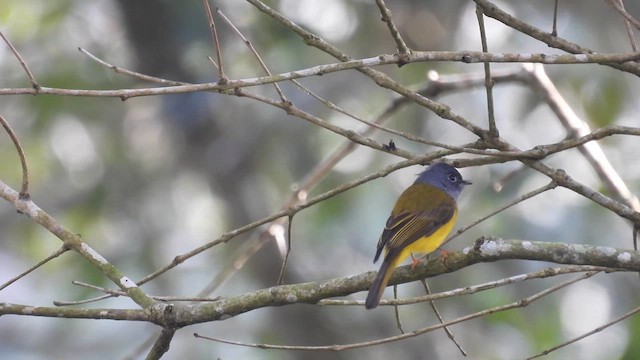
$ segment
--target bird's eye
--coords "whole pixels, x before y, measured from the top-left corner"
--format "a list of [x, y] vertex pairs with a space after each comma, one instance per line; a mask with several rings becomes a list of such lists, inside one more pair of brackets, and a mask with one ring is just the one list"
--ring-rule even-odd
[[450, 174], [448, 177], [448, 178], [451, 182], [455, 182], [457, 179], [457, 178], [454, 174]]

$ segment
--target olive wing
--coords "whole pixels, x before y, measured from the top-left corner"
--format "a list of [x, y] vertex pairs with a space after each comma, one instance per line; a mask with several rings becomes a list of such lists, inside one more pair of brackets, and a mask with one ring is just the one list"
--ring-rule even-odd
[[386, 248], [388, 253], [392, 253], [397, 254], [404, 248], [421, 238], [430, 236], [453, 218], [456, 210], [456, 206], [454, 201], [446, 201], [428, 210], [420, 211], [402, 212], [396, 215], [392, 214], [388, 219], [384, 230], [378, 242], [376, 255], [374, 261], [378, 259], [383, 249]]

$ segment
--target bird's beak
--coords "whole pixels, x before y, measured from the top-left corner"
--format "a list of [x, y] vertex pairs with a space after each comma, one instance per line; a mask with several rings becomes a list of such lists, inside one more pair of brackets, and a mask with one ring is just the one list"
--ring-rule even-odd
[[473, 183], [469, 181], [463, 180], [462, 183], [466, 185], [472, 185]]

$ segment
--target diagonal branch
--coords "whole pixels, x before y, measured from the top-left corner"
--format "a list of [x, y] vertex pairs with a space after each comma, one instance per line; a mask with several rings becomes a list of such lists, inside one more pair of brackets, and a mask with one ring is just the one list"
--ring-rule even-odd
[[[489, 62], [485, 62], [484, 64], [486, 94], [487, 100], [487, 107], [489, 131], [489, 135], [495, 138], [499, 137], [499, 132], [496, 124], [495, 117], [494, 104], [493, 89], [494, 83], [491, 74], [491, 67]], [[483, 53], [488, 53], [488, 47], [485, 24], [484, 23], [484, 15], [480, 7], [476, 5], [476, 14], [479, 26], [481, 44]]]
[[160, 359], [169, 349], [171, 341], [176, 333], [176, 329], [170, 328], [163, 329], [150, 350], [145, 359], [150, 360]]
[[122, 272], [108, 261], [95, 250], [82, 240], [80, 236], [66, 228], [55, 219], [39, 207], [29, 198], [22, 197], [13, 189], [0, 180], [0, 197], [11, 203], [20, 212], [33, 220], [61, 240], [67, 248], [73, 250], [89, 261], [92, 265], [98, 269], [122, 290], [126, 292], [129, 297], [142, 307], [147, 308], [157, 303], [151, 298]]
[[[575, 54], [592, 54], [594, 51], [576, 44], [557, 36], [553, 35], [526, 23], [507, 13], [491, 2], [487, 0], [474, 0], [483, 10], [484, 14], [522, 33], [530, 36], [545, 43], [551, 47], [557, 48]], [[640, 64], [633, 62], [627, 62], [621, 64], [611, 63], [606, 65], [616, 69], [631, 73], [636, 75], [640, 75]]]
[[22, 168], [22, 182], [20, 194], [20, 197], [24, 199], [29, 199], [29, 175], [26, 158], [24, 151], [17, 136], [9, 124], [4, 118], [5, 117], [0, 116], [0, 123], [5, 130], [8, 134], [14, 144], [20, 160]]
[[[401, 58], [411, 53], [411, 51], [407, 45], [402, 38], [395, 24], [392, 19], [391, 12], [383, 0], [376, 0], [376, 3], [380, 11], [382, 18], [382, 20], [386, 23], [390, 33], [396, 43], [397, 49]], [[399, 63], [398, 66], [404, 65], [404, 63]]]
[[[529, 75], [533, 83], [556, 115], [569, 134], [568, 136], [572, 138], [577, 138], [592, 133], [589, 125], [578, 117], [578, 116], [564, 99], [546, 73], [543, 66], [530, 64], [525, 64], [525, 68]], [[624, 201], [625, 204], [636, 211], [640, 211], [640, 202], [636, 196], [632, 193], [606, 156], [600, 145], [596, 142], [591, 142], [578, 146], [577, 148], [591, 165], [600, 179], [603, 183], [608, 191]]]
[[588, 332], [546, 350], [545, 350], [538, 354], [527, 358], [526, 360], [534, 359], [540, 357], [545, 356], [554, 351], [574, 343], [594, 334], [604, 330], [609, 327], [618, 323], [630, 317], [635, 315], [640, 312], [640, 307], [637, 307], [603, 325], [596, 328]]
[[6, 37], [2, 31], [0, 31], [0, 36], [5, 42], [7, 44], [14, 55], [18, 60], [28, 77], [33, 89], [37, 92], [40, 88], [40, 85], [38, 84], [28, 66], [10, 40]]

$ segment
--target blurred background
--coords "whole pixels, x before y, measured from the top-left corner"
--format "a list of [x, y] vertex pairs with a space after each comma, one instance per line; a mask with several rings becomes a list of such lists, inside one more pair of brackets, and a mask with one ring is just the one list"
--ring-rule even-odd
[[[20, 137], [30, 163], [32, 199], [133, 279], [139, 279], [170, 262], [175, 257], [236, 228], [276, 212], [310, 171], [345, 141], [337, 135], [250, 99], [210, 93], [198, 93], [128, 99], [48, 96], [1, 96], [0, 111]], [[120, 89], [158, 86], [113, 73], [76, 50], [79, 46], [113, 64], [150, 75], [187, 82], [216, 82], [218, 73], [206, 57], [214, 54], [202, 1], [157, 1], [0, 0], [0, 28], [17, 48], [42, 86], [76, 89]], [[193, 339], [193, 333], [246, 342], [297, 345], [349, 344], [398, 334], [392, 308], [328, 307], [296, 305], [255, 311], [228, 320], [189, 327], [178, 332], [165, 359], [199, 358], [322, 359], [426, 358], [447, 359], [463, 357], [442, 330], [397, 343], [335, 353], [303, 353], [251, 349]], [[527, 357], [601, 325], [638, 305], [639, 286], [636, 274], [602, 274], [522, 308], [463, 323], [450, 328], [472, 359], [510, 359]], [[378, 269], [372, 262], [377, 240], [395, 199], [422, 168], [415, 166], [365, 184], [298, 213], [293, 222], [293, 247], [286, 278], [289, 283], [323, 280]], [[630, 226], [617, 216], [566, 190], [557, 188], [484, 222], [446, 246], [458, 251], [484, 235], [518, 239], [579, 243], [626, 248], [632, 247]], [[160, 328], [139, 323], [2, 316], [0, 320], [0, 356], [9, 359], [85, 358], [102, 359], [141, 358], [147, 350], [135, 351]], [[396, 51], [374, 1], [314, 0], [267, 1], [268, 5], [358, 59]], [[611, 124], [638, 126], [640, 84], [634, 76], [597, 65], [547, 66], [550, 77], [579, 116], [594, 128]], [[411, 48], [418, 50], [481, 50], [473, 1], [389, 1], [395, 22]], [[211, 1], [249, 38], [273, 74], [335, 62], [244, 1]], [[552, 113], [535, 93], [519, 84], [501, 84], [495, 87], [496, 118], [502, 136], [520, 149], [562, 140], [567, 134]], [[113, 288], [106, 278], [70, 251], [0, 293], [0, 301], [51, 307], [54, 300], [80, 300], [100, 294], [71, 284], [72, 279]], [[621, 17], [603, 1], [560, 2], [558, 35], [600, 52], [631, 52]], [[0, 203], [0, 282], [5, 282], [60, 247], [62, 243], [6, 203]], [[497, 194], [490, 185], [520, 166], [515, 163], [461, 169], [463, 176], [475, 183], [459, 198], [459, 227], [548, 182], [547, 178], [529, 171], [515, 177]], [[143, 287], [153, 295], [194, 296], [224, 270], [260, 235], [260, 228], [197, 256]], [[316, 93], [364, 119], [376, 119], [397, 97], [354, 70], [299, 80]], [[547, 359], [637, 359], [640, 355], [640, 319], [633, 318], [549, 355]], [[212, 295], [231, 296], [275, 285], [282, 260], [276, 244], [268, 243]], [[564, 280], [551, 278], [438, 302], [445, 320], [519, 300]], [[413, 104], [394, 114], [387, 126], [456, 146], [474, 140], [473, 135]], [[550, 266], [535, 262], [503, 261], [474, 267], [428, 280], [434, 292], [486, 282]], [[308, 196], [313, 196], [403, 160], [362, 146], [339, 164]], [[230, 28], [217, 18], [226, 74], [233, 79], [263, 76], [254, 57]], [[481, 64], [422, 63], [377, 68], [415, 90], [424, 86], [429, 70], [443, 75], [481, 74]], [[607, 155], [632, 190], [640, 188], [639, 143], [634, 137], [614, 137], [600, 141]], [[487, 18], [490, 52], [560, 53]], [[474, 123], [486, 127], [486, 97], [483, 87], [445, 95], [438, 99]], [[346, 128], [362, 130], [362, 124], [330, 110], [290, 84], [282, 84], [286, 96], [301, 109]], [[554, 2], [550, 1], [496, 3], [518, 18], [550, 32]], [[593, 188], [603, 189], [593, 171], [577, 151], [572, 150], [545, 160]], [[18, 157], [7, 135], [0, 136], [0, 179], [18, 190], [21, 176]], [[0, 47], [0, 87], [29, 87], [28, 79], [5, 44]], [[417, 329], [438, 322], [427, 304], [401, 308], [404, 330]], [[386, 144], [392, 138], [399, 148], [423, 154], [435, 149], [379, 132], [371, 137]], [[130, 300], [119, 298], [82, 306], [126, 308], [137, 307]], [[400, 286], [402, 297], [423, 293], [419, 283]], [[273, 86], [250, 90], [277, 99]], [[518, 64], [496, 64], [493, 70], [518, 70]], [[640, 14], [640, 3], [627, 2], [629, 13]], [[365, 292], [349, 297], [364, 300]]]

